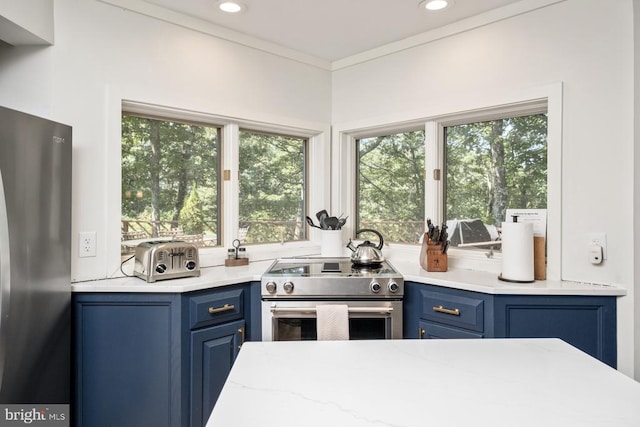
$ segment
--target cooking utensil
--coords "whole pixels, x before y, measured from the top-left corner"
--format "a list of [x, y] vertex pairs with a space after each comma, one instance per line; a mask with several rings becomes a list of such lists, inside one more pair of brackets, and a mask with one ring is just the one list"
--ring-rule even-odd
[[366, 240], [361, 244], [354, 248], [351, 238], [346, 247], [352, 251], [351, 260], [354, 264], [363, 265], [376, 265], [381, 263], [385, 260], [381, 250], [384, 242], [383, 237], [378, 231], [371, 229], [361, 229], [356, 232], [356, 236], [364, 232], [372, 232], [378, 237], [379, 241], [378, 246], [367, 240]]
[[308, 225], [315, 228], [322, 229], [320, 226], [314, 224], [312, 219], [308, 216], [306, 216], [306, 221]]
[[338, 229], [342, 229], [342, 228], [345, 224], [348, 217], [349, 216], [342, 218], [339, 219], [338, 225]]
[[329, 216], [327, 211], [323, 209], [323, 210], [318, 211], [316, 214], [316, 218], [318, 219], [320, 226], [322, 229], [326, 229], [326, 227], [324, 225], [324, 219], [328, 217]]
[[338, 228], [339, 222], [338, 218], [334, 217], [328, 217], [324, 219], [324, 224], [328, 230], [337, 230]]

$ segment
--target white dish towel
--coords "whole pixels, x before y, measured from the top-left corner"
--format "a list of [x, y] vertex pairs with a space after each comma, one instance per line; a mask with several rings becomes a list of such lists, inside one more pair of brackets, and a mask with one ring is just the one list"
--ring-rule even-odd
[[325, 305], [316, 305], [317, 321], [317, 340], [349, 340], [349, 332], [348, 309], [347, 305], [338, 305], [329, 304]]

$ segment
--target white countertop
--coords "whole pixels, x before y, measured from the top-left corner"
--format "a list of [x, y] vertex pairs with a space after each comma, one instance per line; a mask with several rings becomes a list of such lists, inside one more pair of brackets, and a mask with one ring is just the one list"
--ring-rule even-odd
[[[390, 259], [391, 264], [404, 276], [403, 280], [491, 294], [550, 295], [571, 295], [616, 296], [626, 295], [626, 289], [617, 286], [561, 281], [538, 281], [527, 284], [510, 283], [499, 280], [495, 274], [486, 272], [460, 269], [451, 269], [446, 272], [428, 272], [421, 268], [418, 262], [414, 262]], [[200, 277], [167, 280], [148, 283], [136, 277], [128, 277], [73, 283], [71, 292], [131, 292], [154, 293], [181, 293], [260, 280], [263, 272], [270, 266], [273, 260], [252, 262], [248, 266], [228, 267], [223, 266], [203, 268]]]
[[385, 426], [402, 427], [447, 426], [538, 427], [542, 426], [583, 427], [640, 426], [640, 384], [558, 339], [486, 339], [482, 340], [398, 340], [350, 341], [247, 342], [243, 345], [206, 427], [248, 426], [279, 427], [347, 426], [352, 427]]

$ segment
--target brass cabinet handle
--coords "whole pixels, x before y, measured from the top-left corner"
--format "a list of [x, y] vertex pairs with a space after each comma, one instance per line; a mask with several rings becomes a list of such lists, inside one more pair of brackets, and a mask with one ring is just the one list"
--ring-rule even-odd
[[426, 331], [425, 330], [424, 328], [419, 327], [418, 330], [418, 339], [423, 339]]
[[214, 314], [227, 311], [234, 310], [235, 306], [232, 304], [224, 304], [224, 306], [215, 308], [210, 306], [208, 310], [209, 314]]
[[245, 329], [246, 328], [242, 327], [238, 329], [238, 333], [240, 334], [241, 340], [240, 344], [238, 345], [238, 349], [240, 349], [244, 343], [245, 341]]
[[441, 305], [439, 306], [433, 306], [433, 311], [439, 312], [441, 313], [453, 315], [458, 316], [460, 315], [460, 310], [456, 308], [454, 309], [449, 309], [445, 308]]

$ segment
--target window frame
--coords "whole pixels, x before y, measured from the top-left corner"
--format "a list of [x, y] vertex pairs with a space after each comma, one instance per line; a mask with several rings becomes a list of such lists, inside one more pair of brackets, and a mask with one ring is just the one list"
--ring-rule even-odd
[[[297, 138], [303, 140], [303, 155], [304, 157], [302, 166], [304, 199], [302, 205], [301, 227], [303, 227], [303, 238], [299, 240], [295, 241], [269, 242], [253, 244], [251, 245], [264, 245], [277, 243], [282, 244], [286, 243], [306, 241], [310, 239], [309, 225], [306, 225], [305, 217], [308, 216], [309, 208], [309, 150], [310, 138], [307, 136], [301, 136], [297, 134], [290, 133], [259, 130], [243, 126], [239, 126], [238, 130], [238, 134], [243, 131], [257, 134], [288, 137], [293, 138]], [[238, 149], [239, 149], [240, 139], [238, 136]], [[238, 223], [240, 218], [239, 211], [238, 212]], [[238, 159], [238, 167], [239, 165], [239, 157]], [[238, 199], [238, 207], [239, 205], [239, 197]], [[237, 172], [240, 172], [239, 167]]]
[[[354, 184], [355, 188], [354, 195], [354, 207], [352, 219], [354, 217], [353, 224], [360, 224], [361, 216], [359, 211], [360, 189], [360, 166], [357, 161], [359, 157], [359, 140], [363, 139], [372, 138], [383, 136], [390, 136], [396, 134], [407, 133], [411, 132], [424, 131], [424, 124], [411, 124], [398, 128], [392, 128], [386, 127], [377, 130], [372, 133], [356, 134], [353, 135], [354, 163]], [[426, 173], [426, 134], [425, 137], [425, 166], [424, 170]], [[425, 195], [425, 205], [426, 203], [426, 193]]]
[[[441, 179], [435, 182], [434, 196], [437, 200], [432, 205], [438, 207], [426, 212], [428, 218], [432, 218], [434, 224], [440, 224], [444, 222], [444, 218], [446, 186], [446, 170], [445, 159], [446, 155], [445, 140], [445, 128], [451, 126], [496, 120], [506, 118], [539, 114], [543, 113], [548, 114], [547, 100], [535, 100], [502, 107], [488, 108], [480, 111], [457, 114], [429, 121], [424, 126], [436, 134], [431, 134], [435, 141], [433, 152], [435, 158], [426, 157], [428, 166], [440, 170]], [[495, 258], [501, 261], [502, 257], [500, 252], [479, 249], [473, 250], [450, 247], [449, 256], [453, 258], [469, 258], [482, 259], [482, 257]], [[547, 189], [549, 186], [549, 179], [547, 175]], [[427, 177], [430, 169], [427, 166]]]
[[[414, 112], [411, 120], [399, 120], [397, 115], [387, 117], [388, 121], [381, 122], [385, 117], [335, 125], [332, 139], [333, 149], [337, 154], [337, 167], [333, 174], [332, 202], [339, 207], [339, 211], [356, 216], [355, 182], [356, 139], [388, 133], [400, 132], [420, 126], [425, 126], [425, 202], [425, 218], [431, 218], [434, 223], [441, 223], [444, 214], [443, 203], [444, 198], [442, 181], [433, 180], [433, 169], [443, 170], [444, 157], [443, 136], [445, 126], [467, 122], [472, 117], [474, 122], [511, 114], [517, 115], [540, 112], [541, 106], [546, 106], [547, 124], [547, 280], [561, 280], [562, 237], [561, 233], [562, 171], [562, 82], [549, 85], [526, 89], [513, 94], [488, 95], [483, 99], [475, 97], [460, 103], [456, 109], [454, 103], [446, 106], [446, 111], [436, 106], [428, 106], [422, 114]], [[449, 250], [449, 266], [489, 272], [496, 274], [501, 272], [502, 255], [498, 253], [490, 258], [482, 251], [453, 250]], [[419, 245], [391, 244], [385, 246], [385, 256], [393, 258], [396, 254], [404, 258], [415, 257], [418, 266]], [[355, 230], [347, 224], [345, 231], [349, 237], [354, 237]]]
[[[229, 169], [230, 180], [222, 179], [221, 192], [221, 213], [220, 246], [204, 249], [200, 250], [200, 265], [204, 267], [224, 265], [227, 249], [238, 234], [239, 205], [238, 192], [239, 143], [238, 136], [240, 128], [256, 131], [305, 138], [307, 142], [307, 171], [306, 206], [309, 212], [330, 207], [330, 183], [323, 178], [329, 175], [330, 143], [330, 124], [287, 118], [257, 116], [253, 119], [201, 112], [177, 107], [168, 107], [155, 102], [133, 101], [114, 88], [109, 94], [107, 111], [108, 119], [107, 138], [109, 142], [106, 149], [108, 178], [105, 190], [108, 208], [105, 214], [106, 227], [104, 267], [106, 278], [122, 277], [121, 269], [120, 245], [122, 160], [121, 153], [122, 111], [132, 114], [159, 117], [163, 119], [201, 123], [221, 128], [222, 172]], [[251, 262], [304, 254], [318, 254], [320, 235], [308, 229], [306, 240], [278, 243], [252, 244], [248, 249]], [[124, 266], [124, 272], [131, 274], [133, 264]]]
[[[123, 107], [121, 117], [125, 115], [160, 121], [175, 122], [213, 128], [216, 129], [218, 143], [216, 151], [217, 159], [217, 174], [215, 178], [217, 190], [217, 197], [216, 208], [218, 212], [216, 223], [216, 229], [219, 236], [222, 229], [222, 223], [223, 219], [220, 213], [222, 212], [222, 194], [223, 172], [223, 154], [224, 143], [222, 135], [223, 133], [223, 126], [209, 122], [196, 121], [188, 118], [186, 119], [156, 115], [146, 112], [142, 113], [134, 112], [129, 108], [125, 108], [124, 104]], [[221, 245], [220, 238], [216, 243], [216, 247]], [[126, 104], [127, 107], [131, 104]]]

